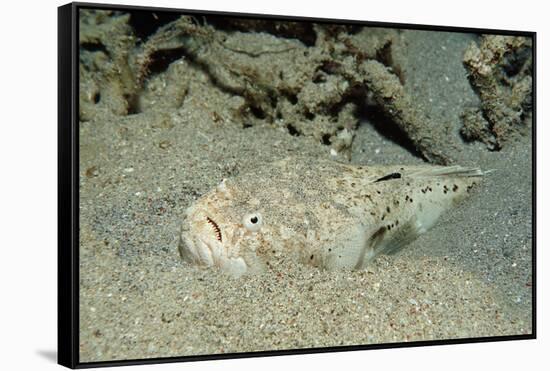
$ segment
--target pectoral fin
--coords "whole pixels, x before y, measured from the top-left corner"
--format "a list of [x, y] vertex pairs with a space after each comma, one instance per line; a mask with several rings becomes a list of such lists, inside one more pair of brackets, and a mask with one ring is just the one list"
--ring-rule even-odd
[[358, 269], [362, 268], [365, 263], [371, 260], [379, 254], [378, 250], [382, 243], [387, 230], [385, 227], [381, 227], [372, 234], [368, 240], [366, 240], [363, 248], [358, 258], [354, 268]]
[[421, 234], [425, 232], [425, 230], [420, 223], [414, 220], [411, 220], [393, 231], [388, 236], [387, 241], [380, 247], [380, 251], [379, 253], [388, 255], [397, 253], [407, 245], [413, 241]]
[[359, 269], [365, 266], [370, 261], [379, 255], [384, 254], [388, 255], [397, 253], [408, 244], [415, 240], [418, 236], [424, 232], [422, 226], [416, 223], [413, 219], [401, 227], [390, 230], [389, 231], [385, 225], [376, 230], [367, 240], [354, 268]]

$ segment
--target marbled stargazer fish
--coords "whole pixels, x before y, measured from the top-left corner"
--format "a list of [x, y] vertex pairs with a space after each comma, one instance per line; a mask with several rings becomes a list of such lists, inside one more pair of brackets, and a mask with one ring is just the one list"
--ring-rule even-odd
[[248, 272], [259, 272], [278, 259], [292, 259], [315, 266], [330, 269], [347, 268], [360, 269], [379, 254], [395, 252], [432, 227], [441, 214], [466, 197], [472, 187], [479, 182], [483, 173], [480, 169], [455, 166], [354, 166], [326, 160], [288, 158], [223, 181], [214, 189], [204, 195], [187, 209], [181, 229], [179, 248], [182, 259], [195, 264], [218, 267], [235, 276]]

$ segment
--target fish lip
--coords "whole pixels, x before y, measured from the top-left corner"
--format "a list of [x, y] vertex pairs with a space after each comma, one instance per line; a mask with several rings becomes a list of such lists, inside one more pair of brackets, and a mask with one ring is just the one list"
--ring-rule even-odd
[[216, 264], [224, 254], [223, 253], [223, 245], [217, 240], [213, 241], [209, 241], [198, 236], [197, 235], [197, 240], [203, 249], [207, 251], [208, 261], [207, 265], [211, 266]]
[[206, 241], [198, 237], [198, 238], [205, 248], [209, 249], [212, 259], [210, 266], [215, 266], [219, 268], [223, 271], [234, 277], [238, 277], [244, 274], [248, 270], [248, 266], [243, 258], [238, 256], [230, 256], [228, 251], [222, 243], [217, 240], [210, 241]]
[[201, 236], [188, 231], [182, 233], [180, 239], [180, 254], [184, 260], [201, 265], [212, 266], [217, 265], [221, 265], [223, 261], [229, 259], [226, 252], [225, 253], [223, 244], [216, 239]]
[[212, 251], [204, 242], [199, 239], [194, 239], [189, 236], [185, 234], [181, 234], [180, 243], [179, 248], [181, 257], [186, 261], [197, 264], [213, 265]]
[[208, 241], [196, 235], [192, 237], [182, 233], [180, 244], [180, 253], [183, 259], [192, 263], [205, 266], [216, 266], [230, 275], [237, 278], [248, 272], [248, 265], [242, 257], [238, 256], [230, 257], [222, 244], [218, 241]]
[[215, 257], [214, 252], [211, 246], [205, 241], [198, 237], [196, 241], [199, 246], [198, 253], [199, 253], [199, 257], [201, 261], [204, 265], [211, 266], [215, 265]]
[[184, 260], [200, 265], [212, 266], [216, 264], [217, 259], [214, 249], [208, 242], [196, 235], [194, 237], [187, 234], [182, 234], [180, 240], [180, 254]]

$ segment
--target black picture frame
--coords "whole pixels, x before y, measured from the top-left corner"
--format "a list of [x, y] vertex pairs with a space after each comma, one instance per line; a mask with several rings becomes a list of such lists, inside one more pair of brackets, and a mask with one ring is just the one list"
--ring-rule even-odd
[[[329, 352], [338, 352], [373, 349], [486, 342], [536, 339], [536, 302], [537, 275], [536, 270], [536, 85], [536, 32], [437, 26], [334, 19], [324, 19], [290, 16], [236, 13], [105, 4], [85, 3], [69, 3], [58, 8], [58, 363], [69, 368], [82, 368], [211, 360], [234, 358], [256, 357]], [[533, 67], [532, 73], [533, 89], [532, 164], [533, 172], [532, 191], [532, 292], [532, 333], [520, 335], [406, 342], [400, 343], [347, 346], [222, 354], [106, 361], [96, 362], [81, 362], [79, 358], [79, 101], [79, 26], [78, 15], [80, 9], [95, 9], [129, 11], [141, 11], [195, 15], [237, 16], [243, 18], [325, 23], [331, 23], [419, 30], [524, 36], [532, 39]]]

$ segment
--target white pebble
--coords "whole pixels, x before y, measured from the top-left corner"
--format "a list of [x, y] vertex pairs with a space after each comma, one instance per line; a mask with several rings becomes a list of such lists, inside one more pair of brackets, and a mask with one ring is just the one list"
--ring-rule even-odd
[[338, 154], [336, 150], [332, 148], [331, 148], [330, 152], [331, 156], [337, 156]]

